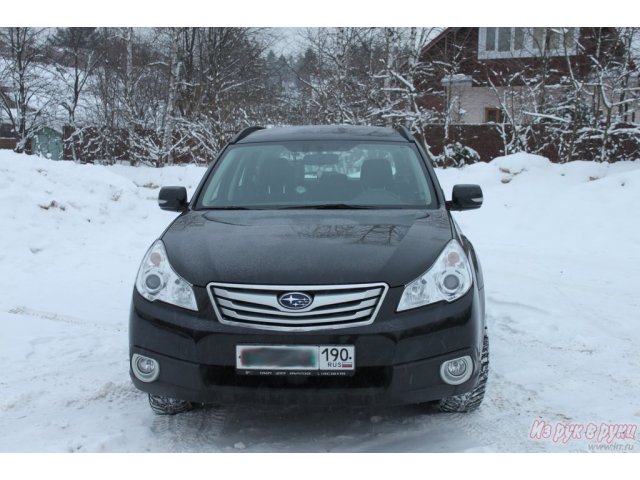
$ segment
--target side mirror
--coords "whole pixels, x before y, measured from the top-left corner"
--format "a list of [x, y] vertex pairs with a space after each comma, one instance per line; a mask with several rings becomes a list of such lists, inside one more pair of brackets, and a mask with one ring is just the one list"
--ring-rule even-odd
[[460, 184], [453, 187], [451, 201], [447, 202], [447, 206], [449, 210], [458, 211], [477, 209], [480, 208], [483, 202], [483, 196], [481, 188], [479, 185], [467, 184]]
[[161, 209], [169, 211], [180, 212], [184, 211], [187, 207], [187, 192], [185, 187], [170, 186], [172, 187], [164, 187], [160, 189], [158, 197], [158, 203]]

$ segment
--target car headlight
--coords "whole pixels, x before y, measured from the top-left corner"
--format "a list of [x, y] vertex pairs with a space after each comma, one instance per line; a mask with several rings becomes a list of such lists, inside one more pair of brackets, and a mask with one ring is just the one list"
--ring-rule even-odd
[[197, 312], [198, 309], [192, 285], [177, 274], [169, 263], [165, 248], [161, 240], [157, 240], [149, 249], [143, 259], [137, 275], [136, 288], [139, 294], [150, 301], [158, 300]]
[[407, 285], [404, 290], [398, 306], [397, 311], [407, 310], [434, 303], [443, 300], [451, 302], [459, 298], [469, 290], [472, 284], [472, 275], [470, 265], [466, 255], [459, 242], [453, 238], [447, 245], [428, 271]]

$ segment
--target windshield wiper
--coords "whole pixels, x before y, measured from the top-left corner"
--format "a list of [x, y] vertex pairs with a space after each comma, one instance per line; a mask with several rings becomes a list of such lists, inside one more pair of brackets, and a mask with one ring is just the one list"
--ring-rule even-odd
[[374, 209], [379, 208], [374, 206], [352, 204], [338, 203], [334, 203], [330, 204], [318, 204], [302, 205], [298, 205], [279, 207], [279, 209], [325, 209], [330, 210], [337, 209]]
[[204, 209], [209, 210], [253, 210], [253, 208], [246, 207], [240, 206], [222, 206], [218, 207], [207, 207]]

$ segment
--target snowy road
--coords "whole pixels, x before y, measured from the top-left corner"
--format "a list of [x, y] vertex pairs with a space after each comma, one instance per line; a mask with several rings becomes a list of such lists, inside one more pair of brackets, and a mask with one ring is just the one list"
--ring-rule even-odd
[[[196, 167], [162, 169], [82, 166], [67, 162], [49, 162], [1, 151], [0, 156], [0, 293], [0, 452], [39, 451], [293, 451], [300, 452], [389, 451], [412, 452], [483, 451], [589, 451], [589, 440], [530, 439], [532, 422], [640, 425], [640, 295], [640, 227], [630, 210], [640, 203], [640, 162], [601, 165], [579, 162], [567, 165], [550, 165], [542, 158], [520, 155], [457, 170], [438, 171], [445, 193], [456, 183], [481, 183], [486, 203], [480, 211], [459, 213], [456, 218], [476, 246], [484, 267], [487, 289], [487, 310], [491, 342], [491, 371], [485, 404], [474, 414], [439, 414], [415, 407], [316, 410], [304, 408], [254, 407], [208, 408], [173, 417], [156, 417], [128, 378], [127, 314], [134, 276], [144, 251], [173, 217], [156, 207], [157, 185], [184, 184], [192, 191], [204, 170]], [[640, 444], [637, 437], [615, 442], [639, 452]]]

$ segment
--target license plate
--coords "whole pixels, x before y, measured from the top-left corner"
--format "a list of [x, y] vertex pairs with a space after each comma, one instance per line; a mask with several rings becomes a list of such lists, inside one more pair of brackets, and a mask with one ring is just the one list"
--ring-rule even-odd
[[236, 345], [236, 368], [239, 373], [251, 375], [352, 375], [355, 371], [355, 346], [351, 345]]

